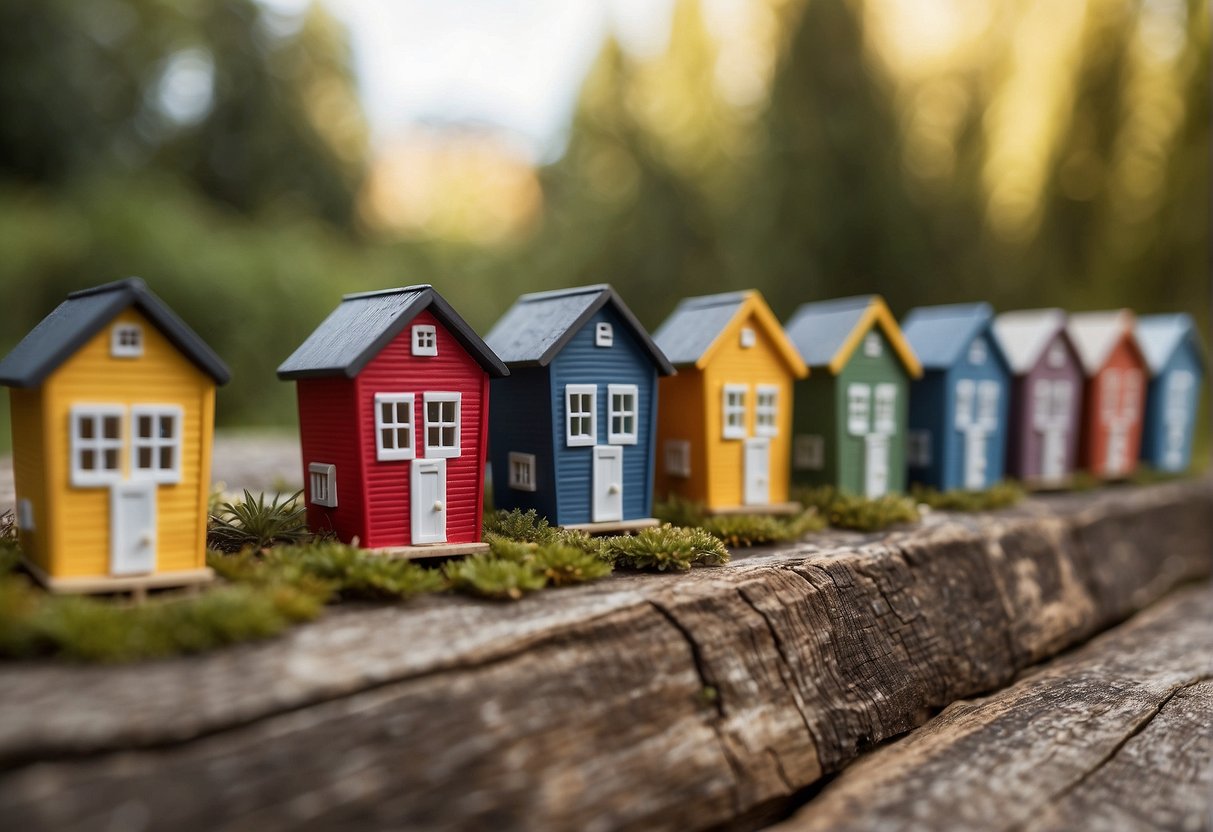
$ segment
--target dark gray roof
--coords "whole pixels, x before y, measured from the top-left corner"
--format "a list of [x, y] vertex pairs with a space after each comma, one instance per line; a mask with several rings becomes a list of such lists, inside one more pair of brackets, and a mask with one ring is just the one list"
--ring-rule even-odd
[[690, 298], [681, 301], [654, 334], [654, 340], [675, 366], [682, 366], [696, 363], [733, 319], [750, 294], [747, 290]]
[[877, 300], [875, 294], [802, 304], [785, 325], [785, 331], [807, 365], [811, 367], [828, 365], [844, 344], [870, 306]]
[[498, 357], [438, 292], [427, 284], [393, 289], [346, 295], [338, 306], [278, 368], [277, 375], [283, 380], [335, 376], [353, 378], [420, 313], [428, 308], [487, 373], [497, 377], [508, 375], [508, 370]]
[[[925, 369], [947, 369], [961, 359], [971, 342], [984, 331], [991, 327], [994, 315], [992, 307], [986, 303], [954, 304], [915, 308], [908, 313], [902, 324], [902, 332]], [[1001, 350], [995, 339], [990, 338], [993, 343], [1001, 361]]]
[[486, 335], [486, 340], [508, 366], [546, 366], [593, 315], [610, 303], [615, 311], [633, 332], [641, 346], [651, 357], [659, 372], [666, 375], [674, 372], [668, 359], [610, 285], [600, 284], [583, 287], [522, 295]]
[[138, 277], [122, 280], [72, 293], [33, 329], [0, 363], [0, 384], [15, 387], [36, 387], [119, 314], [132, 306], [139, 310], [181, 353], [218, 384], [227, 383], [231, 373], [218, 355]]

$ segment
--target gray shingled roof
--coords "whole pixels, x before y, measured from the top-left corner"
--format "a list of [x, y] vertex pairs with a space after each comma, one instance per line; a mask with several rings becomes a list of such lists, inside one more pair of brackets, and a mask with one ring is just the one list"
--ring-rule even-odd
[[[977, 336], [992, 325], [994, 315], [992, 307], [986, 303], [953, 304], [914, 308], [908, 313], [901, 326], [903, 334], [923, 366], [929, 369], [947, 369], [961, 359], [969, 345]], [[992, 338], [999, 360], [1003, 360], [996, 339]]]
[[491, 376], [508, 376], [508, 370], [498, 357], [438, 292], [427, 284], [394, 289], [346, 295], [340, 304], [278, 368], [278, 376], [283, 380], [332, 376], [353, 378], [420, 313], [428, 309], [441, 321], [455, 338]]
[[661, 374], [673, 374], [673, 368], [665, 355], [613, 289], [606, 284], [522, 295], [486, 335], [486, 341], [508, 366], [546, 366], [597, 311], [609, 303], [632, 330], [644, 350], [649, 353]]
[[138, 309], [181, 353], [218, 384], [227, 383], [231, 373], [218, 355], [139, 278], [128, 278], [72, 293], [31, 331], [0, 363], [0, 384], [15, 387], [36, 387], [119, 314], [132, 306]]
[[804, 304], [799, 307], [785, 326], [785, 331], [807, 365], [811, 367], [818, 367], [828, 365], [858, 324], [863, 315], [876, 299], [875, 295], [858, 296]]
[[690, 298], [681, 301], [654, 334], [654, 340], [675, 366], [695, 364], [707, 350], [734, 317], [749, 296], [749, 292], [741, 291]]

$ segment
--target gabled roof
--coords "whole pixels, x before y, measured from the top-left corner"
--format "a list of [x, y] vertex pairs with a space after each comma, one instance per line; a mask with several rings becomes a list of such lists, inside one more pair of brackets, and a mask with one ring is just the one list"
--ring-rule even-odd
[[1141, 354], [1134, 337], [1134, 315], [1129, 309], [1107, 311], [1072, 313], [1068, 318], [1067, 333], [1077, 352], [1085, 374], [1090, 377], [1100, 373], [1114, 349], [1123, 339], [1128, 338], [1131, 346], [1137, 354]]
[[133, 277], [72, 293], [33, 329], [0, 363], [0, 384], [15, 387], [36, 387], [119, 314], [129, 308], [136, 308], [189, 360], [218, 384], [225, 384], [230, 378], [230, 372], [218, 355], [139, 278]]
[[1207, 359], [1199, 334], [1191, 317], [1185, 313], [1140, 316], [1136, 321], [1135, 334], [1140, 348], [1146, 360], [1151, 375], [1156, 375], [1164, 368], [1178, 348], [1185, 343], [1191, 343], [1198, 358], [1203, 366], [1207, 366]]
[[833, 374], [838, 374], [850, 359], [865, 333], [873, 326], [879, 326], [910, 376], [916, 379], [922, 375], [922, 366], [882, 298], [878, 295], [859, 296], [802, 304], [785, 325], [788, 335], [807, 364], [812, 367], [825, 367]]
[[487, 373], [498, 377], [508, 375], [508, 370], [498, 357], [438, 292], [427, 284], [400, 288], [346, 295], [338, 306], [278, 368], [278, 377], [284, 380], [335, 376], [353, 378], [421, 312], [429, 310]]
[[[902, 324], [902, 333], [925, 369], [948, 369], [962, 359], [973, 340], [992, 326], [994, 315], [992, 307], [986, 303], [954, 304], [915, 308], [908, 313]], [[1005, 362], [995, 338], [994, 350], [999, 360]]]
[[719, 344], [723, 342], [722, 336], [743, 319], [751, 314], [772, 339], [778, 353], [795, 377], [802, 378], [809, 372], [780, 324], [759, 292], [750, 290], [683, 299], [656, 332], [654, 338], [676, 366], [693, 366], [700, 370], [706, 367]]
[[994, 322], [994, 331], [999, 345], [1011, 368], [1013, 374], [1020, 375], [1027, 373], [1035, 367], [1047, 346], [1059, 332], [1064, 332], [1066, 324], [1066, 313], [1059, 308], [1014, 311], [998, 315]]
[[631, 330], [644, 351], [649, 355], [661, 374], [668, 375], [674, 372], [669, 360], [611, 286], [604, 284], [522, 295], [497, 322], [486, 336], [486, 340], [506, 364], [512, 366], [547, 366], [595, 313], [609, 304]]

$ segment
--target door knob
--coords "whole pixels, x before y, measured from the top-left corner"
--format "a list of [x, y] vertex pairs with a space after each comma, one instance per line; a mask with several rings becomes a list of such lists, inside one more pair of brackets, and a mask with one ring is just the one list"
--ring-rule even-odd
[[433, 507], [433, 511], [438, 512], [442, 511], [444, 508], [444, 503], [440, 500], [434, 502]]
[[620, 491], [620, 487], [617, 483], [612, 483], [608, 488], [608, 493], [613, 494], [618, 494]]
[[153, 544], [153, 539], [152, 535], [148, 534], [143, 534], [139, 539], [139, 543], [140, 547], [149, 547]]

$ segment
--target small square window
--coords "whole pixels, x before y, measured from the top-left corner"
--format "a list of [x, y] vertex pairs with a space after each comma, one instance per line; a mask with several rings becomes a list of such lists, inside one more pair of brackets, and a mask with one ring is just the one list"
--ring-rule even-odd
[[601, 322], [596, 324], [595, 335], [595, 344], [599, 347], [611, 347], [613, 344], [613, 326], [609, 323]]
[[968, 360], [970, 364], [978, 366], [985, 364], [987, 357], [987, 348], [983, 338], [977, 338], [971, 343], [968, 354]]
[[882, 353], [882, 342], [879, 334], [875, 332], [869, 332], [864, 338], [863, 345], [863, 349], [865, 356], [874, 358], [879, 357]]
[[375, 435], [377, 459], [381, 461], [408, 460], [415, 458], [413, 423], [414, 394], [400, 393], [377, 393], [374, 398]]
[[797, 435], [794, 440], [793, 455], [794, 467], [798, 470], [821, 470], [824, 466], [824, 441], [821, 435]]
[[412, 354], [416, 356], [437, 356], [436, 335], [436, 327], [432, 325], [414, 325], [412, 329]]
[[515, 490], [532, 492], [536, 491], [536, 457], [532, 454], [510, 452], [508, 456], [509, 474], [509, 487]]
[[740, 346], [745, 349], [748, 349], [754, 347], [756, 343], [756, 333], [751, 327], [743, 327], [740, 331]]
[[746, 401], [747, 389], [746, 385], [726, 384], [723, 389], [722, 429], [723, 439], [744, 439], [746, 435], [746, 416], [747, 406]]
[[597, 444], [597, 411], [596, 407], [597, 389], [595, 385], [570, 384], [565, 387], [566, 413], [566, 445], [571, 446], [592, 446]]
[[460, 456], [460, 412], [461, 394], [452, 392], [424, 393], [425, 445], [425, 458], [452, 458]]
[[755, 435], [772, 437], [778, 435], [778, 387], [769, 385], [759, 385], [756, 391], [755, 424]]
[[1054, 343], [1048, 350], [1046, 361], [1048, 367], [1054, 369], [1059, 369], [1065, 366], [1066, 362], [1065, 357], [1065, 347], [1060, 343]]
[[907, 433], [907, 463], [910, 467], [923, 468], [930, 466], [932, 461], [931, 432], [924, 430], [914, 430]]
[[333, 508], [338, 506], [335, 479], [335, 465], [324, 463], [309, 463], [309, 476], [310, 502], [316, 505]]
[[870, 418], [871, 388], [864, 384], [849, 384], [847, 393], [848, 397], [847, 418], [848, 432], [854, 436], [866, 436], [870, 429]]
[[111, 357], [127, 358], [140, 357], [143, 353], [142, 327], [134, 324], [119, 324], [114, 327], [111, 334]]
[[181, 482], [182, 427], [183, 411], [179, 406], [138, 405], [131, 408], [131, 417], [134, 428], [131, 443], [132, 462], [131, 477], [166, 484]]
[[608, 443], [613, 444], [636, 444], [638, 435], [637, 423], [638, 419], [638, 387], [634, 385], [624, 385], [610, 384], [608, 388]]
[[687, 478], [691, 476], [690, 444], [689, 440], [671, 439], [664, 442], [664, 466], [668, 476], [680, 478]]

